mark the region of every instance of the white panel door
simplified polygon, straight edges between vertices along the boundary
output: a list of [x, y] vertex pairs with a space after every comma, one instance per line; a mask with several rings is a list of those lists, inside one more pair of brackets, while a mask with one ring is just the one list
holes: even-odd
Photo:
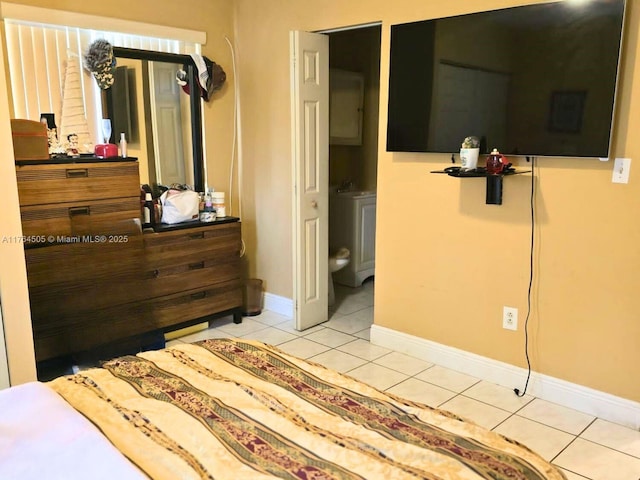
[[292, 109], [292, 145], [294, 196], [293, 217], [294, 239], [294, 317], [296, 330], [304, 330], [327, 320], [328, 310], [328, 115], [329, 94], [328, 36], [292, 30], [290, 37]]
[[184, 94], [175, 79], [176, 71], [183, 66], [162, 62], [151, 62], [151, 75], [150, 82], [152, 86], [153, 97], [152, 102], [154, 143], [156, 167], [158, 182], [168, 186], [173, 183], [186, 184], [187, 180], [185, 174], [185, 161], [184, 154], [180, 96]]

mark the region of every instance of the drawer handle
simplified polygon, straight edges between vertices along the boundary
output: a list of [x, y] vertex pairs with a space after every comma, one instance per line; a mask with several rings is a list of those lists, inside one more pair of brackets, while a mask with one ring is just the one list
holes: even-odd
[[203, 239], [204, 237], [204, 232], [198, 232], [200, 233], [190, 234], [189, 237], [191, 239]]
[[198, 300], [202, 299], [206, 297], [206, 291], [202, 291], [197, 293], [191, 294], [191, 299], [194, 300]]
[[188, 269], [191, 270], [203, 269], [204, 267], [204, 261], [200, 261], [202, 262], [199, 262], [191, 264], [188, 265]]
[[73, 217], [83, 215], [90, 215], [90, 207], [88, 206], [83, 206], [81, 207], [71, 207], [68, 209], [69, 217]]
[[82, 169], [67, 169], [66, 172], [66, 177], [69, 178], [84, 178], [88, 177], [88, 170], [89, 169], [86, 168]]

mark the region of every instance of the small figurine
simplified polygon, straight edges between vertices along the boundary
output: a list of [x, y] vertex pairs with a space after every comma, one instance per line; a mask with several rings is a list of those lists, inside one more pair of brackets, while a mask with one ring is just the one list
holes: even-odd
[[50, 155], [54, 156], [62, 154], [66, 154], [66, 150], [64, 146], [60, 141], [58, 137], [58, 133], [57, 128], [55, 124], [54, 114], [50, 113], [41, 114], [40, 122], [46, 125], [47, 127], [48, 151]]
[[72, 133], [67, 135], [67, 139], [68, 141], [66, 149], [66, 152], [68, 156], [78, 156], [79, 154], [78, 135], [74, 133]]

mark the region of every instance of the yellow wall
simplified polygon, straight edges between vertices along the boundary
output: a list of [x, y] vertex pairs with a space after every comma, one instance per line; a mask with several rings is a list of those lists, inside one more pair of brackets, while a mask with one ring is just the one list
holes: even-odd
[[[291, 297], [291, 196], [289, 65], [288, 31], [295, 29], [314, 31], [382, 20], [382, 40], [376, 258], [376, 324], [515, 365], [525, 367], [523, 323], [526, 315], [529, 262], [529, 210], [530, 176], [524, 175], [506, 179], [503, 206], [484, 205], [484, 180], [470, 179], [460, 180], [428, 173], [447, 165], [450, 155], [385, 152], [388, 85], [389, 28], [391, 24], [524, 4], [517, 0], [471, 0], [456, 2], [409, 0], [365, 0], [316, 2], [296, 0], [237, 0], [237, 34], [240, 50], [240, 87], [244, 109], [257, 115], [244, 115], [244, 171], [260, 209], [255, 219], [256, 233], [247, 247], [258, 276], [267, 279], [270, 292]], [[629, 185], [611, 184], [612, 164], [591, 160], [544, 158], [538, 163], [536, 259], [530, 350], [535, 371], [630, 399], [640, 401], [637, 367], [640, 363], [640, 296], [637, 292], [640, 263], [640, 178], [633, 168]], [[615, 155], [639, 159], [640, 147], [634, 134], [640, 127], [639, 107], [640, 88], [633, 80], [640, 72], [637, 48], [640, 6], [636, 0], [630, 0], [615, 140]], [[503, 304], [519, 308], [521, 325], [516, 333], [500, 328]]]

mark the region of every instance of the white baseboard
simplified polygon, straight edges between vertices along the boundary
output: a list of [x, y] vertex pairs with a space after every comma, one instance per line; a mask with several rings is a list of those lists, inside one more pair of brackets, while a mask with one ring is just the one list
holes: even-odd
[[291, 299], [268, 293], [264, 293], [264, 309], [271, 311], [290, 318], [293, 318], [293, 302]]
[[[384, 327], [372, 325], [370, 339], [372, 344], [395, 350], [438, 365], [462, 372], [487, 381], [507, 387], [523, 390], [528, 370], [505, 363]], [[528, 393], [538, 398], [571, 408], [640, 431], [640, 403], [622, 398], [540, 373], [532, 372], [527, 390]]]

